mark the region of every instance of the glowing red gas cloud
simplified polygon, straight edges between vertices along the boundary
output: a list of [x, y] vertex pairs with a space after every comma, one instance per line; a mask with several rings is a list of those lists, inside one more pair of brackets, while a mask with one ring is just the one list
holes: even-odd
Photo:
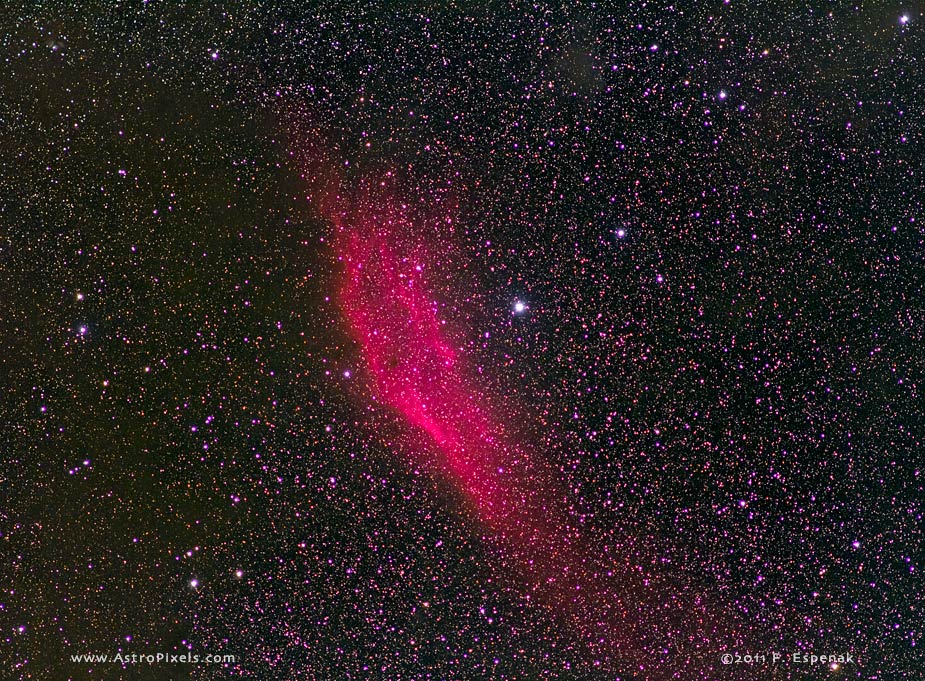
[[576, 530], [565, 489], [547, 465], [506, 434], [503, 424], [511, 415], [498, 409], [474, 376], [447, 330], [429, 280], [434, 265], [433, 242], [437, 242], [433, 217], [411, 212], [381, 182], [346, 199], [339, 195], [340, 207], [326, 213], [337, 229], [336, 249], [342, 268], [338, 303], [365, 364], [375, 397], [422, 438], [421, 454], [466, 497], [474, 515], [498, 547], [521, 590], [565, 619], [587, 642], [592, 655], [612, 658], [646, 678], [692, 678], [688, 665], [697, 659], [698, 672], [709, 669], [720, 657], [719, 639], [727, 639], [701, 598], [677, 584], [667, 585], [667, 576], [634, 564], [631, 542], [608, 550]]

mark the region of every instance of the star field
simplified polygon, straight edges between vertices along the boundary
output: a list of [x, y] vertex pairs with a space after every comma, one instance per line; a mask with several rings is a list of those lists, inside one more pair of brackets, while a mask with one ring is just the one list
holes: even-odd
[[[14, 679], [918, 679], [922, 676], [925, 482], [925, 218], [923, 173], [925, 16], [921, 3], [739, 2], [591, 4], [235, 2], [213, 7], [147, 0], [128, 3], [18, 3], [3, 10], [0, 33], [0, 677]], [[73, 655], [232, 655], [214, 662], [90, 660]], [[853, 655], [852, 661], [810, 664], [792, 654]]]

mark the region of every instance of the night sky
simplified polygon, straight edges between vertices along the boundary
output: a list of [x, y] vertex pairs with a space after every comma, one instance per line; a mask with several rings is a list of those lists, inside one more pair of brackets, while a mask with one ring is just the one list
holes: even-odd
[[[918, 2], [661, 2], [530, 4], [491, 2], [132, 2], [12, 4], [0, 14], [0, 678], [46, 680], [623, 679], [925, 679], [925, 416], [925, 4]], [[72, 659], [80, 655], [234, 655], [221, 663]], [[792, 654], [852, 656], [841, 663], [793, 661]]]

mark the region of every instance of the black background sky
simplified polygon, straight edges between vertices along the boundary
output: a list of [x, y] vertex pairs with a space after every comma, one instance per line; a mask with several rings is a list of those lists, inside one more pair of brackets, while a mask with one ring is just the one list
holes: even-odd
[[[307, 198], [330, 167], [349, 178], [393, 170], [404, 197], [431, 207], [450, 191], [459, 207], [453, 230], [431, 234], [443, 259], [435, 285], [442, 308], [489, 397], [519, 405], [506, 415], [574, 493], [574, 515], [603, 541], [630, 534], [649, 546], [626, 560], [656, 561], [745, 617], [768, 651], [854, 652], [862, 661], [834, 672], [816, 667], [728, 668], [726, 678], [921, 678], [924, 390], [923, 158], [925, 20], [919, 3], [732, 2], [512, 5], [505, 3], [96, 3], [5, 6], [0, 18], [0, 677], [15, 679], [614, 678], [619, 663], [594, 665], [542, 607], [526, 606], [450, 485], [407, 464], [412, 438], [388, 410], [370, 411], [368, 390], [343, 374], [362, 374], [362, 358], [337, 312], [332, 227]], [[70, 663], [69, 655], [183, 651], [235, 653], [238, 662], [224, 667]], [[516, 299], [528, 303], [528, 315], [511, 315]]]

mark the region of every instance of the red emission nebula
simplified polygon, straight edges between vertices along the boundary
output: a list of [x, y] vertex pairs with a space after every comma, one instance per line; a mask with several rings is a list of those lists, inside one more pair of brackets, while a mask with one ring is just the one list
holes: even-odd
[[509, 405], [503, 412], [492, 405], [486, 390], [452, 341], [428, 285], [428, 272], [439, 266], [425, 245], [435, 240], [435, 219], [415, 215], [382, 185], [329, 199], [322, 213], [338, 230], [334, 248], [343, 268], [338, 303], [350, 333], [358, 345], [377, 402], [389, 408], [419, 439], [416, 450], [430, 469], [447, 478], [469, 502], [472, 514], [503, 559], [504, 575], [526, 599], [546, 609], [586, 651], [589, 664], [616, 665], [631, 678], [691, 678], [692, 668], [701, 675], [718, 666], [720, 655], [736, 643], [732, 616], [724, 616], [720, 627], [716, 606], [666, 573], [660, 574], [632, 548], [641, 541], [598, 541], [579, 532], [563, 484], [548, 464], [504, 432], [503, 423], [511, 418]]

